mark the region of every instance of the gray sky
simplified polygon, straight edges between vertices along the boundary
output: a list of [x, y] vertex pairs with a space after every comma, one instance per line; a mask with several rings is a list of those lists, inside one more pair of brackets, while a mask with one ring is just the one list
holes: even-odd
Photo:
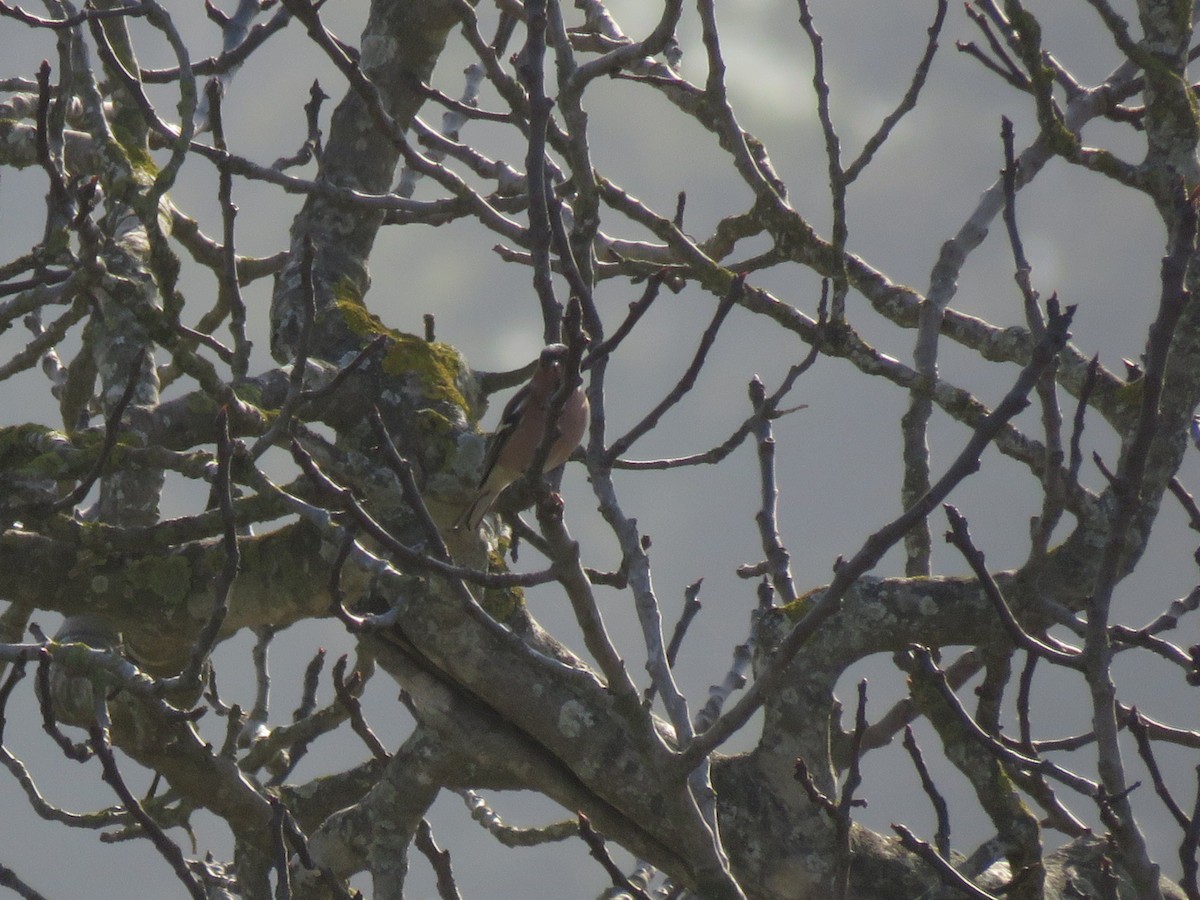
[[[920, 107], [904, 121], [849, 196], [850, 248], [890, 277], [924, 292], [938, 247], [958, 229], [1001, 166], [1000, 116], [1013, 118], [1020, 147], [1034, 134], [1031, 103], [953, 47], [977, 36], [959, 5], [953, 5]], [[864, 538], [899, 511], [899, 418], [908, 399], [895, 388], [854, 377], [848, 364], [823, 360], [800, 382], [794, 399], [811, 407], [777, 423], [781, 527], [801, 590], [824, 584], [837, 555], [852, 556]], [[1078, 305], [1073, 342], [1111, 367], [1141, 352], [1145, 325], [1153, 315], [1162, 236], [1148, 203], [1060, 162], [1052, 162], [1019, 201], [1019, 215], [1037, 289]], [[746, 446], [718, 479], [709, 470], [621, 478], [630, 512], [653, 541], [654, 578], [667, 620], [674, 621], [685, 584], [704, 577], [703, 610], [680, 657], [678, 677], [695, 708], [724, 673], [733, 644], [744, 639], [755, 590], [733, 574], [737, 565], [760, 557], [752, 519], [757, 505], [754, 450]], [[449, 227], [393, 229], [380, 235], [367, 304], [390, 325], [419, 332], [423, 313], [436, 314], [438, 334], [482, 370], [516, 367], [536, 355], [542, 326], [526, 270], [500, 262], [490, 233], [466, 223]], [[828, 233], [827, 168], [810, 85], [811, 57], [793, 2], [741, 0], [720, 6], [731, 93], [741, 123], [764, 141], [797, 209]], [[678, 190], [688, 192], [687, 230], [704, 236], [718, 218], [747, 207], [749, 196], [707, 134], [640, 88], [614, 80], [599, 87], [589, 104], [596, 167], [659, 211], [671, 211]], [[834, 117], [849, 159], [901, 95], [923, 46], [934, 4], [915, 0], [826, 2], [812, 3], [825, 43]], [[696, 452], [722, 440], [746, 415], [745, 383], [755, 372], [773, 386], [804, 349], [745, 312], [734, 311], [694, 395], [630, 456]], [[262, 163], [294, 150], [303, 139], [303, 105], [313, 76], [338, 100], [344, 86], [294, 26], [278, 36], [236, 77], [225, 124], [231, 146]], [[129, 870], [149, 893], [178, 891], [169, 872], [140, 845], [100, 848], [91, 834], [69, 834], [70, 864], [61, 827], [7, 816], [0, 820], [0, 855], [51, 897], [117, 897], [129, 884]], [[712, 298], [691, 286], [678, 296], [664, 294], [610, 376], [610, 428], [635, 422], [683, 370], [712, 309]], [[1021, 562], [1039, 495], [1024, 473], [989, 451], [983, 471], [953, 496], [994, 567]], [[1118, 616], [1135, 625], [1193, 586], [1192, 539], [1173, 510], [1165, 512], [1145, 563], [1119, 592]], [[1084, 0], [1029, 3], [1042, 22], [1046, 46], [1086, 84], [1102, 79], [1121, 60]], [[963, 270], [954, 307], [1001, 325], [1024, 323], [1006, 241], [998, 226]], [[563, 895], [561, 868], [551, 872], [551, 849], [487, 854], [497, 864], [483, 873], [458, 866], [464, 896]], [[896, 750], [869, 759], [862, 821], [878, 829], [903, 816], [918, 830], [932, 831], [932, 817]], [[297, 200], [270, 188], [237, 182], [239, 250], [268, 254], [283, 247]], [[38, 171], [0, 174], [0, 261], [29, 248], [28, 216], [40, 217], [43, 188]], [[569, 467], [564, 486], [569, 524], [597, 568], [615, 567], [616, 555], [580, 472]], [[294, 707], [298, 672], [316, 646], [349, 647], [338, 626], [317, 623], [288, 636], [289, 653], [276, 655], [277, 717]], [[992, 403], [1007, 389], [1016, 369], [981, 363], [945, 343], [941, 375]], [[55, 58], [52, 38], [0, 19], [0, 76], [32, 75], [41, 57]], [[171, 196], [213, 235], [219, 234], [213, 167], [194, 158]], [[42, 376], [32, 372], [0, 385], [4, 424], [53, 415]], [[462, 861], [489, 843], [452, 798], [438, 802], [433, 818], [439, 841]], [[849, 317], [882, 352], [910, 362], [914, 334], [892, 328], [852, 294]], [[634, 673], [642, 676], [640, 640], [627, 596], [608, 591], [603, 610]], [[792, 266], [754, 281], [813, 315], [820, 285], [811, 274]], [[111, 802], [93, 771], [65, 767], [56, 800], [75, 809]], [[582, 654], [571, 610], [551, 590], [529, 598], [536, 618]], [[171, 6], [197, 57], [216, 52], [216, 31], [205, 23], [199, 1]], [[887, 662], [847, 674], [843, 700], [856, 677], [870, 676], [873, 713], [900, 696], [901, 682]], [[1174, 682], [1148, 671], [1130, 685], [1138, 703], [1179, 711]], [[702, 82], [705, 63], [691, 6], [680, 32], [684, 76]], [[267, 367], [265, 320], [270, 284], [261, 281], [248, 290], [259, 368]], [[560, 817], [545, 801], [502, 797], [496, 806], [519, 825]], [[366, 3], [337, 0], [324, 13], [336, 32], [356, 42]], [[936, 417], [932, 433], [935, 474], [958, 452], [967, 435]], [[643, 34], [653, 23], [653, 4], [622, 0], [608, 4], [629, 35]], [[564, 854], [583, 886], [571, 896], [594, 896], [604, 878], [580, 846]], [[1062, 734], [1080, 726], [1087, 698], [1068, 694], [1044, 728]], [[524, 149], [482, 125], [463, 134], [519, 165]], [[197, 311], [206, 309], [216, 288], [211, 276], [190, 267], [182, 288]], [[606, 282], [597, 294], [612, 323], [640, 289]], [[1083, 135], [1137, 160], [1139, 142], [1109, 125]], [[236, 693], [247, 642], [223, 649], [222, 685]], [[457, 96], [466, 59], [460, 52], [438, 66], [436, 86]], [[967, 850], [989, 833], [982, 817], [955, 819], [955, 845]], [[1112, 458], [1114, 439], [1094, 416], [1086, 447]], [[170, 496], [164, 514], [194, 511], [202, 500], [193, 490]], [[169, 64], [165, 46], [139, 44], [143, 66]], [[40, 734], [24, 735], [11, 719], [7, 735], [18, 748], [44, 746]], [[394, 686], [376, 679], [377, 706], [395, 716]], [[934, 564], [947, 573], [964, 567], [938, 540]], [[362, 750], [346, 741], [317, 759], [360, 758]], [[395, 743], [403, 736], [403, 721], [381, 721], [373, 723]], [[416, 898], [433, 892], [422, 862], [416, 862]], [[26, 339], [15, 331], [0, 337], [4, 357]], [[10, 782], [0, 778], [0, 806], [19, 801]], [[1148, 801], [1148, 827], [1167, 827], [1154, 801]], [[92, 861], [101, 868], [84, 886], [76, 876]], [[893, 555], [875, 573], [898, 574]], [[1191, 460], [1182, 474], [1185, 483], [1200, 474]]]

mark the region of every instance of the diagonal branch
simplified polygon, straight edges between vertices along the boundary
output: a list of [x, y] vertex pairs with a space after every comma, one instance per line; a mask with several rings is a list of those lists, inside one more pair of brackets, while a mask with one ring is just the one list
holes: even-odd
[[1050, 316], [1045, 339], [1039, 343], [1029, 364], [1021, 372], [1012, 388], [996, 408], [976, 429], [964, 448], [939, 481], [915, 504], [871, 536], [852, 559], [836, 566], [834, 578], [822, 596], [781, 642], [755, 682], [728, 712], [681, 753], [680, 762], [687, 771], [740, 729], [770, 694], [782, 687], [794, 656], [824, 622], [840, 608], [842, 599], [853, 583], [876, 564], [886, 551], [899, 541], [914, 523], [923, 519], [963, 480], [979, 468], [979, 456], [1003, 426], [1027, 405], [1027, 398], [1044, 369], [1051, 363], [1069, 336], [1068, 329], [1074, 308], [1069, 306], [1066, 311]]

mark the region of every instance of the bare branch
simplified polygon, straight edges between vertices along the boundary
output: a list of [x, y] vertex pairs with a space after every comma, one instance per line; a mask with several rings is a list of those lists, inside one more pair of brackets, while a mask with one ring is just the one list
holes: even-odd
[[729, 289], [718, 304], [711, 321], [703, 334], [690, 364], [674, 387], [660, 402], [623, 436], [612, 442], [607, 452], [607, 461], [610, 465], [636, 441], [654, 428], [665, 413], [678, 403], [693, 386], [724, 320], [737, 301], [743, 289], [745, 279], [738, 277], [733, 280]]
[[431, 827], [426, 819], [422, 819], [414, 837], [414, 844], [428, 859], [436, 874], [439, 897], [443, 900], [461, 900], [461, 895], [458, 890], [451, 867], [449, 851], [440, 849], [434, 840]]
[[948, 859], [950, 855], [950, 829], [948, 808], [944, 797], [934, 782], [915, 739], [911, 726], [905, 725], [903, 745], [909, 754], [921, 780], [922, 787], [934, 808], [937, 824], [935, 836], [935, 844], [938, 855], [944, 859]]
[[353, 729], [368, 747], [376, 759], [387, 760], [391, 755], [367, 725], [359, 702], [355, 694], [356, 689], [361, 689], [362, 675], [356, 671], [348, 681], [345, 677], [347, 656], [342, 654], [335, 664], [333, 671], [333, 682], [338, 700], [348, 712]]
[[103, 769], [105, 782], [113, 788], [132, 817], [138, 822], [157, 850], [170, 864], [177, 877], [195, 900], [207, 900], [207, 893], [193, 875], [180, 849], [165, 833], [134, 796], [121, 775], [113, 753], [107, 729], [98, 724], [89, 729], [91, 749], [100, 760]]
[[995, 895], [981, 889], [957, 872], [954, 868], [942, 855], [926, 842], [920, 840], [905, 826], [893, 823], [892, 828], [900, 838], [902, 846], [918, 855], [935, 869], [944, 883], [951, 886], [966, 896], [978, 900], [1000, 900]]
[[915, 504], [871, 536], [853, 558], [837, 567], [834, 578], [822, 597], [782, 641], [757, 679], [738, 703], [681, 754], [684, 765], [696, 763], [740, 728], [763, 701], [767, 693], [776, 689], [792, 659], [807, 640], [838, 608], [845, 593], [861, 574], [872, 568], [883, 554], [950, 493], [953, 488], [978, 467], [979, 455], [1003, 425], [1026, 405], [1026, 398], [1044, 369], [1054, 358], [1066, 340], [1073, 308], [1050, 318], [1045, 338], [1028, 366], [1024, 368], [1013, 387], [988, 418], [976, 430], [961, 453], [938, 482]]
[[612, 880], [613, 884], [636, 900], [650, 900], [649, 895], [629, 881], [620, 868], [615, 863], [607, 851], [603, 837], [593, 829], [588, 818], [581, 812], [578, 816], [579, 835], [588, 846], [590, 855], [600, 863]]

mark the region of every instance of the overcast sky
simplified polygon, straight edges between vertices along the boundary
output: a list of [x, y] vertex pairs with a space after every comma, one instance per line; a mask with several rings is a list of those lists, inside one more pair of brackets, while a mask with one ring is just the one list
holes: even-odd
[[[959, 4], [953, 4], [923, 99], [850, 193], [850, 248], [888, 276], [925, 292], [939, 246], [956, 232], [1001, 167], [1000, 116], [1012, 118], [1022, 147], [1035, 132], [1031, 103], [953, 46], [978, 37]], [[801, 591], [826, 583], [834, 558], [853, 555], [865, 537], [899, 511], [901, 391], [856, 377], [848, 364], [824, 360], [802, 379], [794, 398], [810, 407], [777, 423], [781, 526]], [[1145, 325], [1153, 317], [1163, 236], [1148, 202], [1055, 161], [1020, 198], [1019, 214], [1036, 287], [1079, 306], [1073, 329], [1077, 346], [1112, 367], [1141, 352]], [[704, 607], [679, 660], [679, 678], [694, 707], [723, 676], [733, 644], [744, 639], [755, 592], [733, 570], [757, 559], [755, 459], [747, 446], [720, 480], [705, 471], [622, 478], [630, 512], [653, 541], [654, 578], [667, 620], [675, 619], [685, 584], [704, 577]], [[367, 304], [391, 326], [419, 332], [424, 313], [436, 314], [438, 338], [458, 346], [480, 370], [518, 367], [537, 354], [542, 326], [526, 270], [500, 262], [484, 229], [465, 223], [451, 227], [393, 229], [379, 236]], [[811, 56], [792, 1], [740, 0], [720, 6], [731, 93], [741, 124], [764, 141], [796, 207], [825, 235], [829, 221], [826, 167], [811, 87]], [[594, 158], [599, 170], [657, 209], [669, 213], [679, 190], [688, 191], [686, 230], [703, 237], [720, 217], [745, 209], [750, 196], [708, 134], [640, 87], [614, 80], [599, 86], [589, 100]], [[849, 159], [904, 92], [935, 8], [928, 0], [826, 0], [812, 6], [825, 43], [834, 117]], [[755, 372], [772, 386], [805, 349], [749, 315], [734, 311], [695, 394], [631, 455], [694, 453], [722, 440], [746, 415], [745, 383]], [[226, 110], [230, 146], [261, 163], [294, 151], [304, 138], [303, 106], [313, 76], [338, 100], [344, 85], [295, 26], [274, 38], [238, 76]], [[0, 818], [0, 862], [21, 862], [23, 874], [50, 897], [117, 897], [130, 885], [118, 867], [137, 867], [139, 885], [173, 897], [174, 879], [141, 845], [99, 849], [91, 833], [69, 843], [81, 859], [98, 860], [105, 872], [83, 885], [63, 862], [61, 829], [8, 815]], [[661, 387], [680, 375], [712, 308], [712, 298], [691, 287], [660, 301], [610, 377], [609, 410], [613, 432], [641, 417]], [[994, 567], [1021, 562], [1039, 495], [1018, 468], [989, 452], [983, 471], [954, 496]], [[1121, 59], [1085, 0], [1049, 0], [1028, 5], [1041, 17], [1047, 47], [1085, 83], [1100, 81]], [[1133, 625], [1191, 587], [1193, 539], [1168, 513], [1144, 565], [1120, 592], [1118, 613]], [[964, 269], [954, 307], [1002, 325], [1024, 323], [1003, 231], [997, 228]], [[518, 896], [532, 890], [559, 897], [563, 880], [545, 863], [560, 850], [489, 853], [500, 861], [483, 874], [461, 865], [458, 874], [466, 897]], [[263, 255], [283, 248], [297, 200], [268, 187], [236, 184], [240, 252]], [[0, 173], [0, 262], [26, 251], [36, 237], [44, 188], [39, 172]], [[564, 489], [570, 526], [599, 569], [615, 567], [615, 555], [580, 472], [569, 468]], [[337, 625], [308, 625], [276, 660], [279, 716], [294, 707], [295, 674], [318, 644], [349, 646]], [[40, 59], [55, 56], [52, 37], [0, 18], [0, 76], [32, 76]], [[860, 819], [879, 829], [921, 800], [918, 792], [890, 777], [885, 750], [862, 788], [871, 805]], [[1016, 375], [1013, 367], [985, 365], [946, 344], [941, 375], [994, 403]], [[0, 386], [2, 424], [36, 419], [57, 425], [43, 378], [33, 371]], [[212, 235], [219, 234], [213, 167], [194, 158], [171, 197]], [[852, 294], [848, 316], [882, 352], [910, 362], [914, 335], [891, 328]], [[440, 801], [433, 817], [440, 842], [463, 859], [485, 840], [452, 799]], [[754, 282], [812, 315], [820, 286], [811, 274], [791, 266]], [[627, 595], [610, 593], [604, 611], [635, 674], [642, 675], [637, 631]], [[530, 596], [535, 617], [582, 655], [576, 626], [562, 599], [550, 590]], [[198, 58], [219, 49], [199, 2], [178, 0], [170, 6]], [[98, 778], [75, 767], [57, 801], [76, 809], [111, 802]], [[334, 0], [323, 13], [339, 35], [356, 43], [367, 5], [363, 0]], [[705, 62], [691, 5], [680, 30], [684, 76], [703, 83]], [[872, 708], [877, 714], [903, 687], [890, 666], [866, 664], [846, 680], [870, 674]], [[642, 35], [655, 21], [657, 4], [622, 0], [608, 4], [629, 35]], [[270, 284], [260, 281], [248, 291], [259, 368], [267, 368], [265, 320]], [[955, 455], [967, 436], [938, 417], [932, 430], [935, 473]], [[613, 322], [641, 289], [608, 281], [596, 297]], [[457, 96], [467, 57], [455, 47], [434, 75], [438, 88]], [[1137, 137], [1100, 125], [1083, 137], [1138, 159]], [[503, 801], [499, 810], [527, 825], [559, 816], [549, 804]], [[215, 287], [211, 277], [190, 267], [181, 286], [198, 311], [206, 309]], [[485, 126], [471, 126], [490, 151], [519, 165], [524, 149]], [[567, 855], [590, 897], [605, 881], [581, 846]], [[958, 847], [987, 836], [986, 823], [966, 817], [955, 821]], [[164, 515], [196, 511], [195, 490], [166, 498]], [[1089, 446], [1112, 458], [1114, 440], [1097, 421], [1088, 433]], [[1146, 679], [1144, 704], [1175, 705], [1154, 674]], [[143, 66], [170, 64], [164, 44], [138, 44]], [[222, 651], [226, 666], [244, 666], [245, 639]], [[961, 571], [957, 558], [938, 545], [934, 558], [942, 572]], [[1060, 704], [1062, 733], [1072, 729], [1071, 708], [1086, 712], [1082, 700]], [[403, 736], [403, 720], [375, 722], [394, 744]], [[22, 802], [7, 779], [0, 779], [0, 807]], [[373, 689], [394, 715], [394, 686], [377, 682]], [[4, 358], [26, 339], [14, 331], [0, 338]], [[433, 894], [419, 863], [416, 871], [416, 897]], [[322, 758], [363, 752], [349, 740]], [[893, 555], [875, 573], [900, 574]], [[236, 691], [237, 676], [227, 667], [222, 682]], [[7, 735], [21, 749], [23, 737], [11, 723]], [[1192, 460], [1182, 474], [1186, 480], [1200, 474]], [[159, 90], [164, 113], [175, 102]], [[929, 816], [913, 825], [932, 830]]]

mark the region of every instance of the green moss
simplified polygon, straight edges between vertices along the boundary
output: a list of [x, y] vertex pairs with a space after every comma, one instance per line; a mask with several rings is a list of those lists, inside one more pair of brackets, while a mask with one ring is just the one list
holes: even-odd
[[398, 333], [389, 328], [376, 316], [368, 311], [357, 297], [347, 298], [340, 295], [339, 291], [342, 281], [334, 289], [335, 307], [339, 312], [350, 331], [359, 336], [372, 338], [381, 334], [394, 335]]
[[263, 393], [261, 388], [258, 384], [248, 381], [233, 384], [232, 390], [235, 395], [241, 400], [261, 410], [263, 407]]
[[113, 527], [107, 523], [95, 521], [80, 521], [72, 524], [74, 525], [72, 537], [85, 555], [93, 555], [110, 546], [110, 532]]
[[358, 294], [345, 278], [334, 287], [335, 305], [349, 330], [358, 336], [370, 338], [385, 334], [390, 340], [382, 361], [382, 371], [393, 376], [414, 375], [420, 382], [423, 396], [432, 401], [450, 404], [460, 409], [466, 409], [467, 403], [458, 386], [458, 379], [461, 373], [461, 360], [458, 353], [449, 345], [438, 342], [429, 342], [417, 336], [390, 328], [364, 306]]
[[191, 569], [189, 562], [183, 556], [173, 555], [165, 557], [148, 557], [131, 563], [124, 568], [127, 582], [126, 594], [139, 590], [148, 591], [170, 606], [175, 606], [185, 601], [190, 591]]
[[42, 248], [48, 257], [56, 259], [70, 250], [70, 238], [66, 229], [56, 229], [53, 233], [49, 235]]
[[59, 665], [70, 671], [78, 678], [80, 673], [88, 677], [95, 683], [103, 682], [103, 677], [91, 663], [95, 648], [83, 642], [72, 641], [65, 643], [53, 642], [60, 650], [55, 661]]
[[42, 452], [42, 441], [52, 433], [52, 429], [45, 426], [29, 423], [0, 428], [0, 469], [8, 469]]
[[137, 182], [144, 187], [152, 184], [160, 169], [145, 145], [145, 126], [139, 111], [129, 107], [123, 107], [115, 115], [111, 124], [113, 135], [129, 163], [129, 167]]
[[[523, 588], [517, 586], [506, 588], [497, 588], [487, 589], [482, 592], [481, 604], [491, 617], [499, 622], [505, 622], [524, 606], [525, 598]], [[488, 555], [488, 571], [496, 573], [509, 572], [503, 554], [508, 542], [503, 540], [499, 547]]]
[[201, 392], [194, 392], [187, 397], [186, 404], [188, 412], [194, 416], [198, 417], [203, 416], [215, 416], [217, 411], [217, 403], [209, 396]]
[[415, 413], [415, 421], [421, 433], [418, 437], [422, 445], [421, 464], [426, 471], [439, 471], [447, 460], [454, 458], [461, 421], [472, 414], [471, 405], [460, 386], [464, 365], [457, 351], [447, 344], [427, 341], [420, 337], [390, 328], [364, 306], [356, 289], [348, 280], [343, 279], [333, 288], [334, 302], [331, 313], [340, 317], [342, 325], [354, 336], [365, 341], [382, 336], [386, 338], [380, 364], [381, 372], [392, 380], [388, 387], [404, 398]]
[[[0, 471], [16, 479], [40, 479], [65, 480], [81, 476], [91, 468], [103, 442], [103, 435], [98, 432], [82, 433], [73, 443], [65, 435], [41, 425], [28, 423], [0, 429]], [[113, 461], [118, 457], [120, 446], [120, 441], [112, 454]]]
[[453, 435], [457, 433], [452, 420], [432, 409], [427, 408], [418, 411], [418, 421], [423, 434], [427, 436], [441, 436]]
[[1117, 388], [1117, 396], [1121, 404], [1127, 409], [1135, 409], [1141, 406], [1145, 392], [1144, 387], [1144, 378], [1139, 378], [1136, 380], [1123, 384]]
[[[271, 593], [281, 596], [308, 596], [314, 593], [312, 570], [306, 565], [284, 564], [288, 560], [316, 558], [320, 551], [320, 532], [312, 527], [302, 525], [284, 528], [245, 540], [240, 541], [242, 580], [255, 579], [268, 586]], [[214, 574], [224, 563], [224, 553], [209, 553], [208, 563]], [[323, 597], [327, 596], [322, 588], [320, 592]]]
[[191, 593], [192, 565], [186, 556], [178, 554], [132, 558], [87, 550], [81, 550], [69, 574], [70, 580], [86, 582], [98, 609], [108, 608], [116, 611], [129, 610], [138, 604], [149, 602], [162, 606], [172, 607], [183, 603]]
[[425, 395], [432, 400], [448, 403], [465, 410], [467, 403], [457, 385], [461, 370], [461, 362], [458, 353], [448, 345], [437, 342], [428, 342], [413, 335], [392, 331], [393, 342], [385, 353], [382, 364], [383, 371], [391, 375], [413, 374], [421, 380]]
[[825, 591], [824, 587], [811, 590], [789, 603], [784, 604], [779, 607], [780, 611], [791, 621], [799, 621], [810, 611], [819, 595]]
[[[102, 430], [91, 429], [73, 434], [72, 441], [81, 453], [71, 458], [70, 470], [82, 472], [85, 467], [90, 467], [102, 451], [107, 437]], [[110, 471], [120, 467], [126, 460], [125, 452], [126, 448], [141, 446], [141, 441], [133, 434], [123, 433], [117, 435], [106, 462], [105, 470]]]
[[343, 276], [332, 286], [332, 294], [336, 302], [348, 302], [363, 306], [363, 295], [361, 290], [355, 282], [347, 276]]
[[[0, 119], [0, 144], [7, 144], [11, 142], [18, 144], [25, 141], [24, 123], [18, 120], [6, 117]], [[11, 160], [6, 159], [5, 164], [17, 169], [22, 169], [38, 165], [36, 158], [32, 155], [26, 156], [20, 153], [6, 154], [15, 158]], [[18, 136], [13, 138], [16, 131]]]

